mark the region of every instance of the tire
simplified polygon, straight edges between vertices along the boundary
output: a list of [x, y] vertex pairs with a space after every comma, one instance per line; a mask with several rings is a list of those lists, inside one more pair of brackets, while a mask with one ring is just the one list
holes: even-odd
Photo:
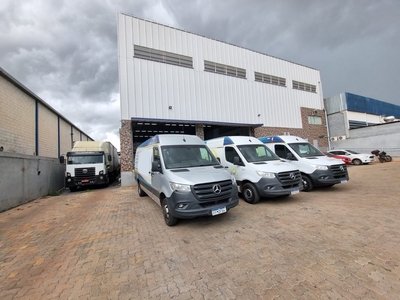
[[77, 187], [75, 186], [73, 187], [69, 187], [70, 192], [74, 192], [77, 191]]
[[303, 191], [308, 192], [312, 190], [313, 188], [313, 184], [310, 177], [306, 175], [302, 175], [304, 174], [300, 175], [302, 176], [303, 190]]
[[162, 207], [165, 224], [169, 226], [173, 226], [177, 224], [178, 219], [170, 214], [169, 212], [169, 208], [167, 198], [164, 198], [162, 201]]
[[146, 196], [146, 193], [142, 190], [140, 182], [138, 180], [138, 195], [141, 197]]
[[244, 198], [244, 199], [247, 203], [254, 204], [258, 203], [260, 199], [260, 197], [254, 185], [250, 183], [246, 183], [245, 185], [244, 183], [242, 194]]
[[386, 161], [383, 157], [379, 157], [379, 161], [382, 163], [384, 163]]
[[385, 161], [387, 162], [391, 162], [392, 161], [392, 157], [390, 155], [386, 155], [385, 157]]
[[362, 165], [362, 161], [359, 159], [355, 159], [351, 162], [355, 165]]

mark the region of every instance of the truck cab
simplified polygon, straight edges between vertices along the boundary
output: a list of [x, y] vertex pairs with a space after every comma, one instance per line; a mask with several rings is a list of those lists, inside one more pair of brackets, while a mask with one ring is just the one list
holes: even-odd
[[76, 141], [71, 151], [70, 151], [60, 157], [60, 163], [66, 163], [65, 180], [66, 187], [70, 189], [70, 191], [76, 191], [78, 188], [88, 186], [108, 186], [118, 175], [120, 171], [120, 164], [118, 160], [118, 154], [116, 149], [110, 142], [104, 141]]
[[299, 193], [303, 188], [300, 172], [295, 166], [283, 161], [255, 137], [245, 136], [226, 136], [205, 141], [206, 145], [210, 148], [220, 161], [223, 166], [235, 177], [239, 192], [243, 195], [244, 200], [249, 203], [254, 204], [258, 203], [261, 198], [283, 196], [287, 196]]
[[265, 136], [258, 139], [262, 142], [279, 157], [291, 163], [300, 170], [304, 187], [304, 191], [311, 191], [316, 186], [331, 186], [342, 183], [347, 183], [349, 179], [347, 168], [345, 164], [334, 158], [330, 158], [326, 156], [318, 149], [312, 145], [306, 140], [296, 136]]

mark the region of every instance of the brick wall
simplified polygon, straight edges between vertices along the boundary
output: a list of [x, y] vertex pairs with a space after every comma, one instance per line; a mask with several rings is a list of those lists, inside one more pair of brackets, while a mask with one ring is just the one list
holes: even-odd
[[[121, 155], [120, 154], [121, 164], [121, 172], [131, 172], [133, 169], [133, 138], [131, 121], [129, 120], [122, 120], [121, 122], [120, 135], [120, 141], [121, 147], [120, 151]], [[137, 146], [137, 144], [135, 148], [136, 150]]]
[[17, 153], [29, 155], [35, 154], [35, 102], [27, 95], [15, 86], [1, 76], [0, 77], [0, 144], [4, 149], [5, 152]]
[[38, 117], [39, 147], [39, 155], [46, 157], [58, 157], [58, 116], [51, 111], [43, 105], [39, 104], [38, 107], [38, 113], [39, 119]]
[[[39, 99], [24, 92], [24, 89], [19, 87], [6, 79], [6, 77], [0, 76], [0, 145], [4, 152], [21, 154], [26, 155], [39, 155], [45, 157], [58, 158], [58, 120], [60, 120], [60, 154], [64, 154], [72, 149], [71, 138], [71, 125], [50, 109]], [[73, 137], [75, 141], [83, 140], [87, 141], [88, 137], [78, 129], [74, 127], [73, 132]], [[38, 129], [36, 129], [36, 102], [38, 111]], [[36, 131], [38, 134], [38, 153], [36, 153]]]
[[260, 137], [272, 135], [284, 135], [284, 133], [288, 133], [291, 135], [298, 136], [302, 138], [307, 139], [312, 144], [314, 140], [318, 140], [318, 147], [325, 148], [323, 147], [328, 147], [328, 136], [326, 123], [325, 112], [324, 110], [316, 110], [316, 116], [320, 116], [322, 121], [322, 125], [316, 125], [308, 124], [308, 116], [312, 116], [315, 109], [307, 108], [302, 107], [301, 110], [302, 124], [302, 128], [296, 128], [274, 127], [263, 127], [255, 128], [254, 133], [254, 137]]

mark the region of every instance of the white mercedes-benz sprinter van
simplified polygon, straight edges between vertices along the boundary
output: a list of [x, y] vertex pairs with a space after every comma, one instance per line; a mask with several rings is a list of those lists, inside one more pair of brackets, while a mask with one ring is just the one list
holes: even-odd
[[210, 148], [220, 161], [223, 166], [232, 174], [235, 176], [239, 192], [241, 192], [246, 202], [253, 204], [257, 203], [263, 197], [269, 197], [286, 196], [299, 193], [303, 188], [301, 177], [299, 170], [291, 164], [284, 162], [255, 137], [245, 136], [226, 136], [205, 141], [206, 145]]
[[210, 150], [197, 135], [166, 134], [164, 135], [156, 135], [138, 146], [135, 157], [135, 177], [138, 187], [138, 193], [141, 197], [147, 195], [162, 207], [165, 223], [170, 226], [175, 225], [179, 219], [186, 219], [203, 216], [213, 216], [224, 213], [238, 205], [239, 199], [235, 178], [227, 171], [221, 165]]
[[318, 149], [312, 145], [306, 140], [296, 136], [270, 136], [259, 138], [259, 140], [264, 143], [276, 154], [280, 157], [290, 162], [300, 170], [302, 177], [304, 187], [304, 191], [308, 191], [312, 190], [314, 186], [332, 186], [341, 183], [346, 183], [349, 179], [349, 177], [346, 165], [339, 160], [334, 158], [330, 158], [326, 156]]

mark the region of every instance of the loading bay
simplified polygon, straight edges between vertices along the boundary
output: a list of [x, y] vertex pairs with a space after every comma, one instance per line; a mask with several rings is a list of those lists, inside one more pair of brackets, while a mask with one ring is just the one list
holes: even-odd
[[241, 200], [239, 205], [225, 214], [212, 217], [182, 220], [174, 227], [165, 226], [160, 207], [148, 197], [138, 197], [136, 187], [121, 187], [115, 185], [105, 189], [84, 190], [73, 193], [66, 190], [59, 196], [46, 197], [0, 213], [0, 299], [308, 299], [400, 299], [400, 160], [387, 163], [375, 163], [359, 166], [349, 166], [350, 182], [329, 188], [318, 189], [284, 198], [264, 199], [254, 206]]

